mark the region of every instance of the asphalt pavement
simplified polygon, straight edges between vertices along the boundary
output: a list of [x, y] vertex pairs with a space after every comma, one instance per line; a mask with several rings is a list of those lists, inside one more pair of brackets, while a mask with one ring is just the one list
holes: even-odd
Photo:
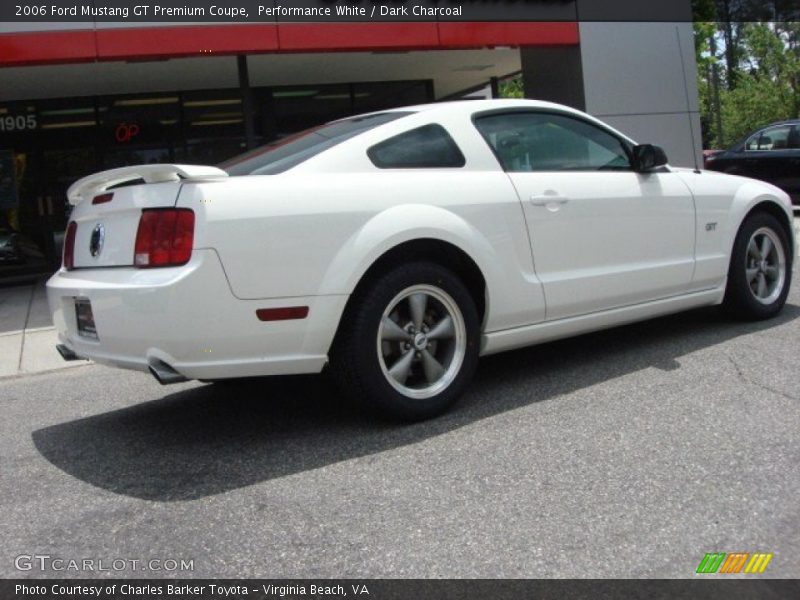
[[[777, 319], [758, 323], [732, 322], [706, 309], [486, 358], [465, 398], [451, 413], [430, 422], [401, 426], [374, 421], [336, 397], [325, 377], [271, 378], [238, 385], [188, 383], [163, 388], [147, 375], [90, 365], [59, 372], [0, 380], [0, 577], [80, 576], [205, 577], [691, 577], [706, 552], [768, 552], [774, 555], [763, 577], [800, 577], [800, 356], [800, 274], [795, 267], [795, 283], [785, 310]], [[70, 560], [92, 559], [95, 570], [70, 570]], [[169, 560], [191, 562], [191, 570], [164, 569]]]

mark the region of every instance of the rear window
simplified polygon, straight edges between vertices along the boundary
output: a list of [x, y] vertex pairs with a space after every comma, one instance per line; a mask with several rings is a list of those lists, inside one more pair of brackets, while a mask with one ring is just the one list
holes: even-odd
[[459, 168], [465, 166], [465, 159], [455, 142], [443, 127], [435, 124], [431, 124], [400, 134], [371, 147], [368, 151], [368, 156], [376, 167], [386, 169], [435, 168]]
[[407, 112], [386, 112], [346, 119], [322, 125], [276, 141], [230, 159], [218, 166], [232, 176], [247, 175], [267, 175], [281, 173], [336, 145], [378, 126], [398, 119], [413, 113]]

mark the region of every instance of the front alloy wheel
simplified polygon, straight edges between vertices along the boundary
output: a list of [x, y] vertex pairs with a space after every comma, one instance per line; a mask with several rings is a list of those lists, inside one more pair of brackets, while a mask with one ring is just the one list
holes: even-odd
[[738, 232], [733, 246], [723, 307], [733, 316], [749, 320], [757, 320], [772, 317], [780, 311], [785, 303], [791, 282], [792, 257], [790, 240], [782, 224], [772, 215], [765, 212], [757, 212], [750, 215], [743, 223]]
[[767, 227], [761, 227], [753, 233], [747, 246], [746, 263], [746, 276], [751, 293], [758, 302], [765, 305], [770, 305], [778, 298], [783, 290], [786, 273], [786, 265], [785, 254], [782, 242], [774, 231]]

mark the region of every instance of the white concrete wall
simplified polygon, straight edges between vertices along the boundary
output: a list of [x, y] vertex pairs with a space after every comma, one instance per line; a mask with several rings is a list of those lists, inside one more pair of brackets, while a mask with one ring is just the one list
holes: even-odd
[[692, 23], [589, 22], [580, 24], [580, 40], [586, 111], [625, 133], [641, 143], [654, 143], [665, 149], [672, 165], [690, 167], [695, 166], [695, 154], [701, 163], [701, 134]]

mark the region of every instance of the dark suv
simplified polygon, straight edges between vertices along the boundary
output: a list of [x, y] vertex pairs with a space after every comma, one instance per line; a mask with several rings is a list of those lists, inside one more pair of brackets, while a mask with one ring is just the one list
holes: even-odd
[[800, 205], [800, 119], [774, 123], [752, 133], [729, 149], [708, 156], [705, 160], [706, 169], [755, 178], [774, 184], [782, 189], [790, 195], [795, 206]]

